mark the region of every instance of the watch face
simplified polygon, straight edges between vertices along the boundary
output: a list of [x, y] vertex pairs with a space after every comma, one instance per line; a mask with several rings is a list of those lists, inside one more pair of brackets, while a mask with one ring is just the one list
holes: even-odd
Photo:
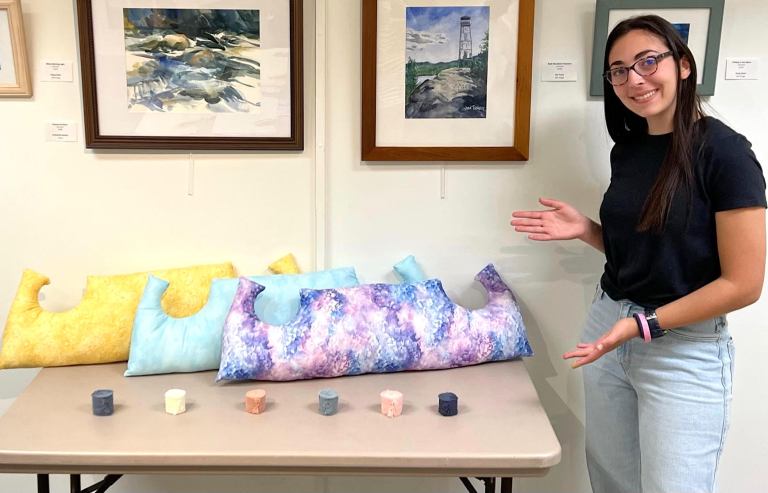
[[651, 309], [645, 309], [645, 318], [648, 323], [652, 339], [664, 336], [667, 331], [661, 328], [658, 322], [657, 316], [655, 310]]

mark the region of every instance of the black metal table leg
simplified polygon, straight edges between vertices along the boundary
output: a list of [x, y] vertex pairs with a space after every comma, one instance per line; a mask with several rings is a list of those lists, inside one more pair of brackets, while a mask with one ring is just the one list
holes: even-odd
[[504, 477], [506, 478], [501, 478], [501, 484], [500, 493], [512, 493], [513, 479], [514, 478], [508, 477]]
[[487, 477], [483, 478], [477, 478], [484, 482], [485, 487], [484, 490], [485, 493], [495, 493], [496, 479], [495, 477]]
[[[476, 478], [484, 483], [484, 493], [495, 493], [497, 481], [495, 477], [480, 477]], [[501, 487], [501, 493], [511, 493], [512, 479], [510, 478], [502, 478]], [[478, 493], [477, 491], [468, 478], [464, 477], [459, 478], [469, 493]]]
[[50, 493], [50, 489], [49, 474], [37, 474], [37, 489], [38, 493]]
[[104, 493], [123, 476], [120, 474], [109, 474], [104, 477], [104, 479], [82, 490], [81, 493]]
[[71, 474], [70, 477], [70, 492], [73, 493], [81, 493], [81, 476], [78, 474]]
[[477, 491], [467, 477], [459, 477], [460, 480], [469, 493], [477, 493]]

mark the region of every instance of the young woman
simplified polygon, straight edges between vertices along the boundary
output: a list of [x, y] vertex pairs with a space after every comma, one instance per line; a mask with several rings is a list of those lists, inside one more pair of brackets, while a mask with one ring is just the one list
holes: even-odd
[[549, 199], [539, 199], [546, 210], [513, 212], [512, 226], [538, 241], [579, 239], [606, 254], [605, 269], [588, 314], [581, 343], [562, 356], [583, 369], [586, 405], [586, 449], [590, 479], [594, 493], [699, 493], [714, 492], [716, 472], [729, 421], [734, 350], [724, 314], [755, 302], [761, 294], [765, 263], [765, 180], [749, 141], [718, 120], [703, 114], [696, 92], [696, 66], [692, 54], [671, 24], [657, 16], [641, 16], [622, 21], [608, 36], [604, 65], [605, 115], [608, 130], [615, 143], [610, 155], [611, 179], [600, 208], [600, 225], [565, 203]]

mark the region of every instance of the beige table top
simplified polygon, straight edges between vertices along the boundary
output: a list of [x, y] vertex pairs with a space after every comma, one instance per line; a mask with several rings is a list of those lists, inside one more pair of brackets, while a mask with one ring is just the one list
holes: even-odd
[[[521, 360], [448, 370], [383, 374], [291, 382], [214, 383], [215, 372], [123, 378], [125, 363], [117, 364], [43, 369], [0, 420], [0, 472], [81, 473], [379, 474], [461, 476], [541, 476], [560, 460], [561, 449]], [[390, 388], [404, 392], [405, 404], [402, 416], [390, 419], [379, 413], [379, 391]], [[115, 390], [115, 414], [108, 417], [92, 416], [90, 393], [101, 387]], [[187, 390], [187, 413], [175, 416], [164, 413], [164, 392], [173, 387]], [[266, 413], [254, 416], [244, 411], [244, 393], [252, 388], [264, 388], [269, 395]], [[339, 414], [329, 417], [318, 414], [317, 393], [324, 388], [332, 388], [340, 394]], [[437, 411], [437, 394], [449, 390], [459, 395], [459, 416], [443, 417]]]

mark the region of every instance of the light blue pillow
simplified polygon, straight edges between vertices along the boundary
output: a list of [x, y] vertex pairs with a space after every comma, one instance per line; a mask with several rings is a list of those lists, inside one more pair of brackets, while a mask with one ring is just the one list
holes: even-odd
[[[166, 314], [159, 303], [168, 286], [168, 282], [150, 275], [134, 320], [128, 364], [125, 376], [201, 371], [219, 368], [222, 329], [237, 289], [239, 279], [215, 279], [212, 283], [207, 303], [199, 312], [188, 317], [176, 318]], [[260, 319], [271, 324], [280, 325], [286, 324], [295, 318], [298, 311], [300, 290], [304, 288], [325, 289], [357, 286], [359, 283], [354, 268], [349, 267], [304, 274], [288, 275], [254, 276], [248, 278], [266, 287], [255, 303], [255, 310]]]
[[410, 255], [405, 258], [393, 266], [393, 268], [400, 278], [402, 279], [403, 283], [418, 283], [427, 280], [427, 278], [423, 271], [415, 259], [413, 255]]

